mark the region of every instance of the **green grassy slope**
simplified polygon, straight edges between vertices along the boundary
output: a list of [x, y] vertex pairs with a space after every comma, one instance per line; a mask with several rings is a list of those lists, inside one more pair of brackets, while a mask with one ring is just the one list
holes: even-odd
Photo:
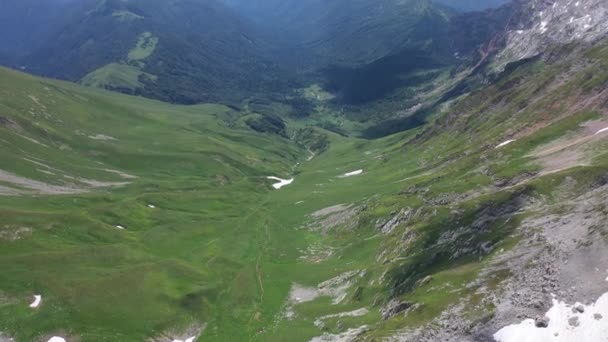
[[[608, 80], [606, 47], [599, 46], [584, 55], [576, 55], [560, 64], [529, 63], [502, 77], [492, 85], [461, 98], [444, 111], [431, 114], [429, 125], [377, 140], [349, 138], [328, 132], [329, 148], [308, 162], [308, 151], [277, 135], [258, 134], [247, 128], [242, 115], [218, 105], [175, 106], [37, 78], [6, 70], [0, 70], [1, 155], [4, 171], [57, 186], [76, 181], [63, 175], [102, 181], [130, 181], [126, 186], [97, 188], [77, 195], [0, 196], [0, 270], [0, 329], [23, 341], [37, 340], [50, 332], [89, 341], [140, 341], [173, 329], [183, 329], [192, 324], [207, 324], [200, 341], [306, 341], [323, 333], [335, 334], [366, 325], [365, 339], [383, 338], [396, 330], [426, 323], [451, 304], [474, 293], [477, 288], [467, 286], [492, 256], [510, 248], [518, 239], [513, 230], [529, 213], [522, 210], [522, 201], [541, 198], [551, 204], [553, 193], [567, 176], [577, 180], [582, 193], [608, 171], [607, 142], [604, 136], [592, 137], [584, 125], [607, 122], [603, 90]], [[335, 297], [324, 296], [294, 305], [287, 299], [294, 283], [310, 288], [347, 272], [356, 272]], [[538, 153], [557, 143], [582, 136], [577, 149], [582, 161], [548, 173]], [[383, 320], [379, 310], [392, 298], [416, 303], [415, 314]], [[407, 207], [414, 213], [385, 235], [379, 228]], [[264, 176], [296, 177], [292, 184], [276, 192]], [[310, 214], [336, 204], [350, 205], [349, 209], [315, 219]], [[471, 304], [471, 315], [481, 319], [493, 309]], [[42, 293], [44, 302], [38, 310], [27, 308], [32, 295]], [[368, 310], [355, 317], [323, 317], [364, 308]], [[495, 273], [491, 282], [476, 285], [494, 288], [507, 274]], [[139, 177], [128, 180], [99, 169], [117, 170]], [[362, 175], [344, 178], [340, 175], [363, 168]], [[499, 149], [495, 147], [510, 138], [516, 141]]]
[[[8, 330], [21, 340], [33, 340], [44, 333], [61, 330], [80, 336], [83, 341], [139, 341], [176, 325], [180, 326], [191, 321], [204, 322], [216, 316], [218, 303], [237, 300], [231, 287], [244, 286], [233, 280], [239, 274], [248, 275], [255, 261], [260, 229], [256, 224], [261, 214], [258, 210], [269, 187], [264, 175], [285, 175], [302, 152], [284, 139], [256, 134], [246, 129], [228, 129], [221, 125], [221, 117], [230, 115], [229, 108], [212, 105], [180, 107], [88, 89], [65, 83], [43, 80], [3, 69], [0, 90], [2, 119], [7, 125], [2, 127], [2, 171], [55, 185], [71, 182], [65, 175], [101, 181], [126, 180], [105, 168], [137, 176], [125, 187], [100, 189], [95, 192], [72, 196], [0, 197], [3, 232], [8, 234], [22, 227], [28, 227], [27, 239], [15, 241], [0, 239], [2, 272], [0, 283], [2, 295], [12, 299], [1, 310], [2, 330]], [[34, 291], [43, 293], [45, 305], [33, 313], [25, 305]], [[252, 303], [236, 301], [235, 308], [247, 309]], [[127, 231], [116, 230], [115, 225], [125, 226]], [[104, 140], [92, 139], [98, 136], [109, 137]]]

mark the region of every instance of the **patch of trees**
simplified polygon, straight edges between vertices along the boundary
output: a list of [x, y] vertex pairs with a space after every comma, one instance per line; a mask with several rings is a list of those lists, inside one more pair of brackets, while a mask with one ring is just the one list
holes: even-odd
[[284, 122], [278, 115], [268, 114], [256, 114], [245, 121], [248, 126], [252, 129], [258, 132], [276, 134], [285, 137], [287, 136], [286, 131], [286, 126]]

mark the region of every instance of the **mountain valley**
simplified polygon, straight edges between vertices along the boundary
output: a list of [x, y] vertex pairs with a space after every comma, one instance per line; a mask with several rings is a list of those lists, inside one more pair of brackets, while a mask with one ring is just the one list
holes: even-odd
[[154, 0], [51, 0], [47, 2], [0, 0], [1, 44], [0, 99], [0, 342], [334, 341], [483, 342], [606, 341], [608, 333], [608, 7], [602, 0], [516, 0], [512, 3], [473, 1], [381, 0], [324, 1]]

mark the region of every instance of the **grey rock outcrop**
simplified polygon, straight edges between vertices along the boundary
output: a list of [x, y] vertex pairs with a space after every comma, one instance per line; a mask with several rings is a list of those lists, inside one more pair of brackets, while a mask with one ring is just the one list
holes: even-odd
[[380, 309], [380, 312], [384, 320], [387, 320], [415, 306], [415, 304], [405, 301], [400, 301], [396, 299], [392, 299], [394, 300], [389, 301], [385, 306]]
[[513, 19], [505, 36], [505, 47], [494, 57], [493, 66], [494, 70], [501, 71], [509, 63], [537, 56], [544, 52], [549, 47], [556, 45], [565, 45], [577, 41], [591, 43], [606, 36], [608, 32], [608, 2], [604, 0], [516, 0]]
[[410, 208], [404, 208], [387, 221], [377, 221], [376, 226], [377, 230], [384, 234], [389, 234], [398, 226], [403, 223], [409, 222], [415, 215], [416, 211]]

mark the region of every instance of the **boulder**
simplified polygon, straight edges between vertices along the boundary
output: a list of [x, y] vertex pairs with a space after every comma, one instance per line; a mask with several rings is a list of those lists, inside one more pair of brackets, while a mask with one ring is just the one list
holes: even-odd
[[405, 311], [412, 307], [414, 304], [410, 302], [405, 301], [401, 301], [394, 299], [387, 303], [384, 307], [379, 310], [384, 320], [387, 320], [395, 316], [400, 313]]
[[546, 317], [536, 317], [535, 320], [535, 326], [539, 328], [547, 328], [549, 324], [549, 318], [545, 316]]

